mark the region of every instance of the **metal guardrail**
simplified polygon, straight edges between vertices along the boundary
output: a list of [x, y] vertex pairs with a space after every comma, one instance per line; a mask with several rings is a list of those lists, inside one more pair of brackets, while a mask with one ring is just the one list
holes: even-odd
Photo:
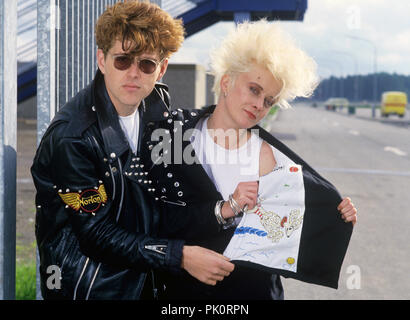
[[37, 0], [17, 0], [17, 8], [18, 12], [17, 16], [18, 26], [18, 42], [17, 53], [18, 61], [33, 61], [36, 59], [37, 43], [36, 33], [37, 21]]
[[162, 8], [170, 14], [171, 16], [176, 17], [188, 11], [197, 6], [198, 3], [206, 1], [204, 0], [190, 1], [186, 0], [163, 0], [162, 3]]
[[[37, 58], [37, 9], [38, 0], [17, 0], [18, 20], [18, 46], [17, 51], [18, 61], [35, 61]], [[156, 3], [166, 10], [174, 17], [178, 16], [187, 11], [190, 10], [205, 0], [152, 0], [151, 2]], [[102, 5], [118, 1], [96, 1], [92, 0], [91, 2], [98, 3]], [[90, 0], [81, 1], [85, 7], [89, 6]]]
[[16, 175], [17, 143], [17, 61], [16, 57], [17, 45], [16, 35], [17, 33], [17, 3], [13, 0], [2, 0], [0, 3], [0, 299], [15, 299], [15, 263], [16, 241]]

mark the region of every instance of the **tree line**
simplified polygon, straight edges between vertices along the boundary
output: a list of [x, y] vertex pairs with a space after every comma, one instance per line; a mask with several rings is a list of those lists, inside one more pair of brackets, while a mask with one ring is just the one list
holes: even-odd
[[402, 91], [407, 93], [408, 97], [410, 97], [410, 76], [382, 72], [381, 73], [362, 75], [355, 75], [343, 77], [334, 77], [334, 76], [322, 80], [316, 90], [312, 98], [313, 100], [324, 101], [331, 97], [344, 97], [351, 101], [380, 101], [382, 93], [386, 91]]

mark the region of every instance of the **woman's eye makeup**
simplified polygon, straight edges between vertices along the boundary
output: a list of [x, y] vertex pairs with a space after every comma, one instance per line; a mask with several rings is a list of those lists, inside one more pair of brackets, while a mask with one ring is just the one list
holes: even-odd
[[[270, 108], [275, 105], [276, 101], [276, 99], [272, 97], [268, 97], [264, 99], [264, 107], [266, 108]], [[255, 86], [249, 86], [250, 90], [255, 96], [259, 96], [261, 94], [261, 90], [259, 87]]]
[[252, 93], [258, 96], [260, 94], [261, 90], [259, 88], [254, 86], [250, 86], [250, 91], [251, 89]]
[[265, 98], [264, 101], [265, 108], [270, 108], [275, 105], [276, 101], [274, 98], [270, 97], [269, 98]]

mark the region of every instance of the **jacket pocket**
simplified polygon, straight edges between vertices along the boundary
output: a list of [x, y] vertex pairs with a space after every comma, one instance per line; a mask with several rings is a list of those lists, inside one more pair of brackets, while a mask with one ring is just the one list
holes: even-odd
[[60, 283], [61, 285], [59, 289], [58, 295], [65, 299], [76, 299], [79, 287], [82, 287], [83, 283], [87, 281], [85, 272], [89, 265], [89, 258], [82, 254], [80, 250], [78, 241], [70, 228], [66, 228], [61, 231], [62, 236], [55, 240], [51, 246], [50, 251], [54, 253], [52, 260], [53, 264], [58, 266], [60, 271]]

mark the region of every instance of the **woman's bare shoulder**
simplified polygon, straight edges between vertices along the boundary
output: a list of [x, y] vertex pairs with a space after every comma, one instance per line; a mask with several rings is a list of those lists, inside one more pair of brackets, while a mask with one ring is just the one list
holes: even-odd
[[259, 161], [260, 161], [259, 170], [259, 176], [262, 176], [267, 174], [272, 171], [275, 167], [276, 165], [276, 161], [271, 147], [267, 142], [263, 141], [260, 152], [260, 156]]

